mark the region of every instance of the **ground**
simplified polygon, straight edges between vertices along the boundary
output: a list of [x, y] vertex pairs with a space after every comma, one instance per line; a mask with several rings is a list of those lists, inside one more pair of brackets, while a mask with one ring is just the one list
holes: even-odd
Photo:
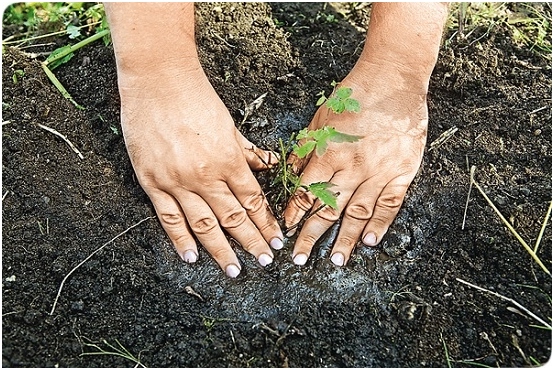
[[[244, 271], [235, 281], [226, 277], [203, 249], [198, 263], [190, 266], [181, 262], [156, 219], [152, 205], [134, 177], [119, 126], [119, 100], [113, 48], [99, 41], [80, 50], [69, 62], [54, 72], [84, 110], [79, 110], [61, 96], [42, 72], [39, 59], [9, 47], [2, 54], [2, 345], [3, 367], [108, 367], [135, 366], [132, 360], [113, 355], [86, 355], [117, 341], [147, 367], [403, 367], [490, 366], [517, 367], [546, 363], [551, 356], [552, 334], [516, 304], [459, 282], [458, 278], [512, 299], [550, 324], [552, 280], [534, 261], [500, 220], [481, 194], [473, 188], [462, 229], [471, 166], [476, 166], [476, 181], [533, 249], [552, 195], [551, 61], [518, 44], [500, 27], [492, 31], [477, 29], [467, 40], [447, 33], [431, 81], [429, 98], [430, 128], [423, 164], [387, 237], [378, 248], [358, 248], [348, 267], [336, 268], [327, 260], [336, 226], [322, 239], [306, 267], [292, 265], [290, 240], [269, 268], [263, 268], [237, 247]], [[238, 125], [243, 121], [244, 106], [266, 92], [264, 103], [239, 128], [257, 145], [277, 150], [279, 141], [307, 125], [316, 108], [317, 94], [347, 74], [362, 49], [370, 8], [366, 3], [344, 4], [339, 8], [323, 3], [277, 3], [221, 4], [197, 4], [197, 40], [204, 69]], [[551, 269], [552, 229], [549, 221], [538, 249], [538, 257]], [[258, 175], [277, 215], [281, 211], [271, 173]], [[82, 160], [61, 139], [36, 124], [46, 125], [65, 135], [83, 153]], [[51, 315], [61, 281], [76, 265], [104, 244], [104, 248], [75, 270], [67, 280]], [[441, 145], [430, 145], [453, 127], [458, 130]], [[135, 225], [111, 243], [105, 243]]]

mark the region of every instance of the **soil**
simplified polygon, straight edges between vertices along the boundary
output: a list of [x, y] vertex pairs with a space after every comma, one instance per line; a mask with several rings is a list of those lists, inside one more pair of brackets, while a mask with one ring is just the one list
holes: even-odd
[[[113, 49], [99, 41], [78, 51], [70, 61], [55, 70], [57, 77], [85, 110], [78, 110], [51, 85], [37, 59], [10, 47], [2, 54], [2, 359], [6, 367], [134, 367], [133, 361], [114, 355], [85, 355], [117, 342], [149, 367], [402, 367], [489, 366], [520, 367], [549, 361], [553, 335], [514, 303], [460, 283], [459, 278], [513, 299], [549, 323], [552, 313], [552, 279], [535, 263], [476, 189], [472, 190], [464, 229], [462, 225], [469, 186], [469, 168], [475, 164], [477, 182], [533, 248], [552, 197], [552, 156], [551, 61], [515, 43], [501, 26], [489, 33], [479, 28], [466, 40], [446, 33], [429, 92], [430, 128], [424, 162], [391, 229], [379, 248], [358, 248], [348, 266], [336, 269], [327, 259], [337, 225], [319, 243], [306, 267], [291, 264], [292, 241], [276, 253], [275, 263], [264, 269], [237, 247], [244, 270], [237, 280], [227, 278], [201, 247], [199, 261], [192, 266], [181, 262], [156, 219], [151, 217], [108, 244], [68, 277], [54, 311], [50, 312], [64, 276], [91, 253], [139, 221], [155, 215], [153, 207], [134, 177], [119, 125], [119, 100]], [[197, 40], [204, 69], [237, 123], [242, 123], [245, 105], [267, 92], [264, 103], [239, 128], [259, 146], [278, 150], [278, 140], [306, 126], [314, 112], [318, 93], [344, 77], [353, 66], [363, 46], [370, 9], [369, 4], [279, 3], [197, 4]], [[551, 270], [552, 230], [549, 220], [537, 254]], [[275, 201], [272, 173], [258, 175], [278, 215], [282, 204]], [[85, 155], [82, 161], [61, 139], [36, 125], [43, 124], [64, 134]], [[439, 147], [429, 145], [454, 126], [458, 130]], [[14, 83], [15, 70], [25, 71]]]

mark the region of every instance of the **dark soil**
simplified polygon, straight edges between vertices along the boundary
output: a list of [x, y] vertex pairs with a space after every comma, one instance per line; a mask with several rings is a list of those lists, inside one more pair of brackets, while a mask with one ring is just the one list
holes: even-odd
[[[426, 150], [423, 165], [388, 236], [378, 249], [359, 248], [347, 267], [335, 268], [327, 259], [336, 226], [321, 243], [305, 268], [292, 265], [290, 241], [269, 268], [261, 268], [251, 256], [237, 249], [244, 271], [238, 279], [228, 279], [202, 249], [199, 262], [191, 266], [181, 262], [156, 219], [150, 219], [125, 233], [76, 270], [66, 282], [53, 315], [49, 315], [62, 279], [69, 271], [99, 247], [139, 221], [155, 215], [151, 203], [135, 179], [119, 128], [119, 100], [113, 49], [100, 41], [77, 52], [71, 61], [55, 70], [58, 78], [85, 110], [81, 111], [62, 98], [43, 73], [38, 60], [9, 47], [2, 55], [2, 238], [2, 366], [51, 367], [106, 367], [135, 366], [132, 361], [112, 355], [82, 356], [97, 350], [85, 344], [94, 343], [109, 351], [103, 340], [115, 345], [116, 340], [149, 367], [445, 367], [449, 358], [454, 366], [489, 366], [518, 367], [549, 361], [553, 334], [521, 310], [514, 311], [515, 304], [459, 283], [457, 277], [511, 298], [550, 323], [552, 279], [538, 267], [477, 191], [472, 191], [465, 228], [461, 228], [469, 182], [469, 166], [477, 166], [476, 178], [500, 210], [533, 248], [551, 199], [552, 169], [551, 62], [516, 44], [502, 28], [488, 34], [479, 29], [466, 41], [454, 38], [443, 46], [431, 83], [429, 145], [454, 126], [459, 130], [439, 148]], [[244, 105], [267, 92], [265, 102], [240, 129], [258, 145], [278, 150], [277, 142], [309, 123], [318, 93], [348, 74], [362, 48], [370, 7], [366, 4], [342, 4], [340, 11], [322, 3], [220, 4], [202, 3], [197, 5], [197, 41], [206, 72], [237, 123], [242, 122]], [[551, 269], [552, 229], [549, 221], [537, 255]], [[35, 125], [44, 124], [67, 136], [85, 156], [82, 161], [61, 139]], [[271, 201], [276, 195], [267, 174], [259, 177]], [[12, 77], [17, 69], [25, 71], [15, 84]], [[203, 298], [188, 294], [188, 285]], [[273, 204], [278, 214], [282, 204]]]

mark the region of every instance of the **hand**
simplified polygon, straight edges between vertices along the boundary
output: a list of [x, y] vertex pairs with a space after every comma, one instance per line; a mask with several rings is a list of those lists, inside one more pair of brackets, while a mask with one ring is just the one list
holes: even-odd
[[[421, 163], [427, 132], [427, 112], [426, 95], [417, 89], [412, 89], [409, 82], [378, 73], [381, 69], [359, 63], [340, 85], [353, 88], [352, 97], [360, 102], [362, 112], [335, 114], [324, 105], [319, 108], [309, 126], [310, 131], [328, 125], [343, 133], [362, 136], [362, 140], [352, 143], [330, 143], [322, 157], [312, 152], [311, 157], [301, 159], [292, 154], [289, 160], [297, 171], [302, 171], [301, 184], [306, 185], [317, 182], [330, 182], [337, 185], [330, 189], [339, 193], [337, 200], [338, 208], [325, 207], [306, 220], [296, 241], [293, 253], [293, 262], [298, 265], [305, 264], [315, 243], [332, 224], [344, 213], [341, 226], [331, 254], [331, 261], [338, 266], [346, 264], [360, 236], [365, 245], [377, 246], [398, 212], [408, 187], [415, 176]], [[286, 227], [297, 224], [306, 213], [318, 209], [322, 203], [311, 194], [300, 188], [291, 199], [284, 213]]]
[[184, 69], [164, 70], [162, 75], [148, 76], [130, 76], [123, 73], [118, 74], [122, 107], [122, 126], [128, 151], [139, 182], [154, 204], [158, 218], [182, 259], [187, 262], [196, 262], [198, 255], [194, 234], [229, 277], [236, 277], [240, 272], [240, 263], [222, 231], [222, 227], [264, 266], [272, 262], [273, 254], [269, 245], [276, 249], [282, 248], [282, 233], [255, 178], [250, 169], [260, 170], [277, 163], [278, 159], [273, 153], [260, 150], [239, 133], [228, 111], [211, 86], [199, 64], [192, 68]]

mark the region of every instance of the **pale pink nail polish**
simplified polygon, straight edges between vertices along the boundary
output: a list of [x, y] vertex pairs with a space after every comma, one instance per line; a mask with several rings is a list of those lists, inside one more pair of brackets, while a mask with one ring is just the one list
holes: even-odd
[[190, 250], [187, 250], [184, 254], [183, 258], [185, 262], [189, 263], [193, 263], [197, 261], [198, 256], [197, 255], [194, 251]]
[[305, 265], [306, 261], [307, 263], [308, 256], [302, 253], [300, 253], [294, 257], [293, 262], [297, 265]]
[[366, 234], [364, 238], [363, 239], [363, 243], [369, 246], [374, 246], [377, 244], [377, 240], [376, 236], [373, 232], [369, 232], [371, 233]]
[[273, 249], [278, 250], [282, 249], [284, 245], [283, 244], [282, 240], [278, 238], [273, 238], [270, 243], [270, 245]]
[[236, 265], [232, 264], [227, 266], [225, 271], [226, 271], [227, 276], [233, 278], [237, 277], [240, 273], [240, 270]]
[[270, 256], [266, 254], [261, 254], [258, 258], [258, 262], [264, 267], [272, 263], [273, 262], [273, 258]]
[[333, 254], [331, 258], [331, 261], [337, 266], [343, 266], [344, 262], [344, 257], [342, 253], [338, 252], [334, 254]]

